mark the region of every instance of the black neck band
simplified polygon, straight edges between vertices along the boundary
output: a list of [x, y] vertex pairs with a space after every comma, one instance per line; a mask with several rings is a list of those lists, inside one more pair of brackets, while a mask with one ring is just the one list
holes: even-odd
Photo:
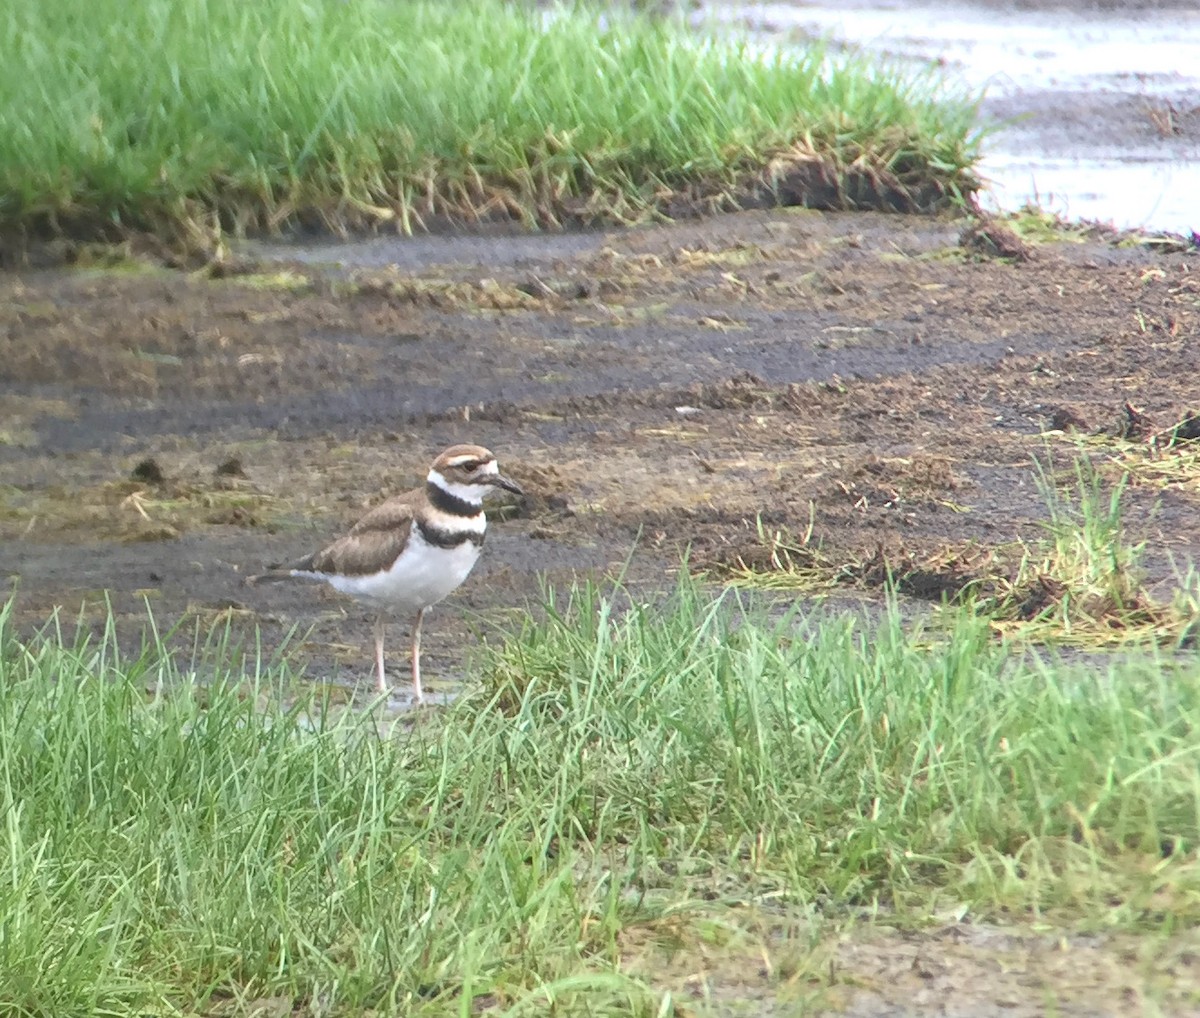
[[466, 543], [471, 543], [481, 548], [485, 539], [483, 532], [446, 530], [419, 521], [416, 526], [421, 536], [428, 544], [445, 549], [451, 549], [456, 548]]
[[473, 503], [457, 496], [447, 491], [431, 480], [427, 485], [427, 495], [432, 506], [438, 510], [447, 514], [467, 518], [473, 518], [481, 512], [481, 503]]

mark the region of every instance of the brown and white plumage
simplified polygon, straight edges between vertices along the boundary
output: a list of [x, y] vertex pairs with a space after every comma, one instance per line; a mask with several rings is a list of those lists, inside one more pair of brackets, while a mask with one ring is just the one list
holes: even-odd
[[308, 556], [249, 579], [250, 583], [295, 579], [320, 580], [376, 610], [375, 659], [378, 688], [387, 689], [383, 650], [386, 614], [407, 611], [415, 614], [412, 649], [412, 677], [415, 698], [421, 699], [420, 658], [421, 627], [425, 612], [464, 582], [480, 555], [486, 532], [486, 518], [482, 506], [484, 494], [497, 487], [522, 495], [520, 486], [500, 473], [493, 454], [478, 445], [455, 445], [445, 450], [432, 463], [423, 487], [393, 497], [368, 512], [343, 536]]

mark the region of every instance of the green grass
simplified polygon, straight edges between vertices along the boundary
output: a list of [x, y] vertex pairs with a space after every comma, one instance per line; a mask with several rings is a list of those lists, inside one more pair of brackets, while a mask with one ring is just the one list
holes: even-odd
[[1101, 232], [1096, 225], [1073, 222], [1057, 214], [1030, 203], [1011, 213], [1000, 214], [995, 220], [1012, 229], [1021, 240], [1035, 244], [1070, 243], [1082, 243], [1094, 238]]
[[1124, 524], [1124, 502], [1131, 474], [1121, 472], [1114, 483], [1108, 483], [1091, 458], [1077, 454], [1065, 478], [1054, 475], [1052, 465], [1037, 464], [1036, 483], [1049, 511], [1041, 541], [1021, 542], [1022, 553], [1013, 575], [991, 585], [997, 589], [975, 606], [998, 628], [1031, 639], [1095, 646], [1107, 643], [1177, 643], [1194, 637], [1200, 622], [1200, 587], [1193, 569], [1180, 578], [1171, 603], [1162, 603], [1146, 589], [1144, 564], [1145, 542], [1131, 542]]
[[890, 925], [917, 927], [948, 911], [975, 919], [1035, 917], [1067, 927], [1170, 931], [1200, 922], [1200, 738], [1200, 666], [1193, 655], [1065, 662], [1015, 652], [993, 638], [985, 621], [964, 613], [948, 632], [904, 625], [894, 611], [870, 625], [861, 618], [769, 620], [727, 594], [715, 597], [686, 582], [662, 604], [618, 608], [628, 597], [583, 587], [487, 662], [476, 693], [411, 727], [299, 697], [286, 672], [216, 641], [199, 684], [153, 640], [137, 659], [120, 658], [113, 635], [17, 639], [0, 613], [0, 1015], [246, 1013], [264, 999], [334, 1014], [583, 1014], [673, 1014], [660, 977], [667, 960], [702, 944], [729, 946], [770, 931], [839, 927], [882, 913]]
[[732, 194], [771, 162], [824, 184], [812, 193], [813, 204], [871, 204], [904, 193], [923, 202], [972, 190], [978, 139], [972, 101], [945, 94], [934, 77], [906, 75], [853, 58], [828, 58], [819, 48], [761, 59], [737, 39], [698, 39], [671, 22], [578, 7], [547, 12], [495, 0], [466, 3], [378, 0], [95, 0], [11, 0], [0, 13], [5, 72], [0, 78], [0, 229], [107, 237], [142, 228], [181, 234], [269, 228], [295, 221], [350, 226], [393, 221], [408, 230], [434, 217], [515, 217], [531, 225], [630, 216], [696, 199]]

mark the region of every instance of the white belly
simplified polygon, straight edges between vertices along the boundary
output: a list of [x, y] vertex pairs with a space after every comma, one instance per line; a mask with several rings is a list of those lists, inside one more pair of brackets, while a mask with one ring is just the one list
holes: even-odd
[[479, 558], [480, 546], [468, 540], [453, 548], [436, 547], [426, 543], [415, 526], [411, 531], [408, 545], [390, 569], [370, 575], [348, 577], [321, 575], [327, 582], [337, 590], [376, 608], [399, 612], [415, 612], [440, 601], [463, 583]]

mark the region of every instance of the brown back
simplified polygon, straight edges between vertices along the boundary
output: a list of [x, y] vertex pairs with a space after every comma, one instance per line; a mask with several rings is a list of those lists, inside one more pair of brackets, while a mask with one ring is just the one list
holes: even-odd
[[412, 501], [418, 492], [409, 492], [389, 499], [364, 515], [347, 534], [292, 566], [301, 570], [357, 576], [366, 575], [388, 568], [399, 555], [408, 539], [413, 523]]

